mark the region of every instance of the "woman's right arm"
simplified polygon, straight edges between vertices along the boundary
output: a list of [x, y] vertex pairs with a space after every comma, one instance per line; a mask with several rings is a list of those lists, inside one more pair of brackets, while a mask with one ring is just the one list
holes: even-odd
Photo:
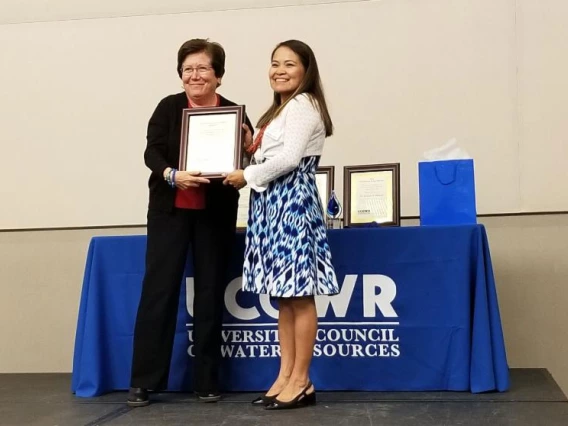
[[[149, 121], [147, 133], [147, 145], [144, 154], [145, 164], [155, 173], [162, 176], [165, 179], [171, 168], [167, 161], [166, 156], [168, 148], [169, 124], [170, 115], [168, 114], [171, 109], [168, 100], [169, 98], [164, 98], [158, 105]], [[174, 178], [176, 187], [184, 190], [190, 187], [196, 187], [204, 183], [209, 183], [209, 180], [200, 176], [200, 172], [196, 171], [177, 171]]]
[[144, 155], [145, 165], [157, 174], [163, 176], [166, 169], [170, 167], [166, 159], [168, 136], [169, 129], [168, 120], [168, 103], [166, 97], [157, 106], [149, 121], [147, 131], [147, 143]]

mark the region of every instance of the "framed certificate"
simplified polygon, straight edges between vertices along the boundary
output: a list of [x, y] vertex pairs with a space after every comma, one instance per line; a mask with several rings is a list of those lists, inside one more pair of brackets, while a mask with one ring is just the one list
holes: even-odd
[[344, 226], [349, 227], [361, 226], [373, 223], [385, 226], [400, 226], [400, 164], [396, 163], [386, 164], [350, 166], [344, 166]]
[[199, 171], [205, 178], [222, 178], [223, 173], [228, 173], [241, 168], [243, 159], [242, 134], [242, 125], [245, 117], [244, 106], [211, 107], [184, 109], [182, 117], [182, 129], [181, 136], [179, 170], [186, 171]]
[[244, 231], [247, 227], [248, 217], [251, 188], [247, 185], [238, 191], [240, 195], [239, 197], [237, 215], [237, 222], [236, 227], [238, 231]]
[[331, 194], [334, 188], [334, 166], [319, 166], [316, 172], [316, 183], [318, 191], [322, 205], [324, 213], [325, 214], [327, 208], [327, 204], [331, 196]]

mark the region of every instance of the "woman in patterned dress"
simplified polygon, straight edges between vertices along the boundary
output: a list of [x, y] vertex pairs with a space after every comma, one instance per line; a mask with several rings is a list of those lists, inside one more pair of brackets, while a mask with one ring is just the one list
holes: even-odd
[[317, 332], [317, 315], [314, 296], [338, 294], [339, 290], [327, 239], [324, 216], [317, 189], [315, 176], [325, 139], [332, 134], [333, 126], [325, 101], [316, 60], [311, 48], [298, 40], [289, 40], [278, 45], [273, 51], [269, 78], [274, 94], [274, 102], [256, 124], [260, 130], [248, 152], [254, 153], [252, 164], [243, 170], [237, 170], [227, 176], [225, 183], [240, 188], [247, 184], [251, 187], [251, 195], [243, 272], [243, 291], [268, 294], [278, 300], [279, 313], [278, 328], [281, 353], [281, 363], [278, 377], [266, 394], [254, 400], [253, 404], [263, 405], [268, 409], [291, 408], [315, 403], [315, 390], [308, 376]]

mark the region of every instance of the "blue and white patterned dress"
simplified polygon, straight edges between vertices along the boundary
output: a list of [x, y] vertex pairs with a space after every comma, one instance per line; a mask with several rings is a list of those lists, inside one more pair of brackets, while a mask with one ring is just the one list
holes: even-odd
[[245, 177], [252, 188], [251, 192], [243, 273], [243, 291], [268, 294], [273, 297], [282, 298], [337, 294], [339, 290], [327, 236], [324, 216], [316, 184], [315, 174], [319, 162], [325, 131], [321, 118], [305, 94], [294, 100], [283, 111], [272, 128], [267, 127], [262, 145], [264, 149], [255, 155], [255, 159], [261, 163], [245, 169]]

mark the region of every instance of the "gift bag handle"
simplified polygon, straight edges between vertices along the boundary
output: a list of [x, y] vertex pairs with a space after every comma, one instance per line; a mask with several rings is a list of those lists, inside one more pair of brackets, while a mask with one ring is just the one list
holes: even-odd
[[455, 182], [457, 174], [457, 164], [439, 164], [435, 166], [435, 173], [438, 180], [442, 185], [449, 185]]

